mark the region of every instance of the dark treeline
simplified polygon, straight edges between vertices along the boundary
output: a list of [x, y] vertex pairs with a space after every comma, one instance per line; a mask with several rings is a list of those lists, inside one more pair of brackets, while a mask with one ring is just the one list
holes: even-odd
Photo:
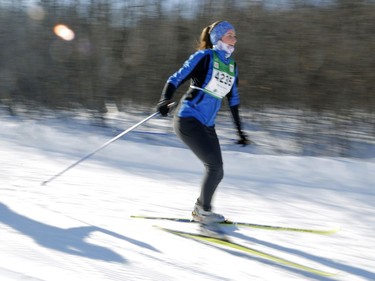
[[[236, 26], [239, 40], [235, 54], [240, 73], [240, 87], [243, 106], [250, 107], [273, 106], [335, 111], [358, 109], [373, 112], [375, 103], [374, 87], [375, 83], [375, 5], [362, 1], [335, 1], [335, 5], [323, 6], [310, 6], [298, 3], [306, 1], [291, 1], [293, 8], [280, 10], [270, 9], [250, 1], [237, 5], [235, 1], [198, 1], [199, 9], [186, 17], [188, 7], [182, 5], [167, 10], [162, 0], [116, 1], [92, 1], [84, 5], [71, 0], [69, 5], [50, 0], [41, 1], [41, 6], [28, 8], [19, 0], [10, 5], [0, 4], [0, 102], [11, 110], [20, 105], [31, 107], [65, 108], [80, 107], [105, 113], [107, 102], [115, 103], [120, 110], [130, 104], [143, 104], [149, 106], [155, 104], [167, 77], [175, 71], [194, 50], [195, 44], [203, 27], [218, 19], [227, 19]], [[53, 27], [60, 22], [68, 26], [75, 32], [75, 40], [65, 41], [54, 35]]]

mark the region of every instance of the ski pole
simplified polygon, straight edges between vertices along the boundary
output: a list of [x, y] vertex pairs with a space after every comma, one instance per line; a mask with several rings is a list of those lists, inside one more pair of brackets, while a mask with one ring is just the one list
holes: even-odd
[[[151, 115], [134, 125], [116, 136], [100, 146], [88, 154], [72, 164], [60, 172], [56, 174], [47, 180], [42, 182], [42, 185], [45, 185], [52, 181], [66, 172], [76, 166], [80, 163], [86, 160], [92, 156], [96, 153], [123, 136], [136, 128], [151, 119], [160, 114], [159, 112], [156, 112]], [[173, 102], [167, 106], [171, 108], [175, 106], [175, 102]]]

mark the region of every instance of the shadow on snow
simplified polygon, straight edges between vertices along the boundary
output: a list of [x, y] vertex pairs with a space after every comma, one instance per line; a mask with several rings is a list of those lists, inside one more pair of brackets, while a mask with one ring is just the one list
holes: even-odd
[[24, 235], [28, 236], [41, 246], [69, 254], [102, 261], [123, 263], [127, 261], [120, 255], [114, 251], [108, 248], [90, 243], [84, 240], [89, 237], [90, 233], [97, 231], [111, 236], [151, 250], [157, 251], [155, 248], [147, 244], [105, 229], [91, 225], [87, 226], [76, 227], [65, 229], [42, 223], [22, 215], [18, 214], [10, 209], [4, 204], [0, 202], [0, 223], [5, 224]]

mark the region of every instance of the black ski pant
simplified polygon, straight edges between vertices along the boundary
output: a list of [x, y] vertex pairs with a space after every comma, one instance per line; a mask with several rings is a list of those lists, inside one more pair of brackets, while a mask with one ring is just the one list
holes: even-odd
[[212, 198], [218, 185], [221, 181], [224, 175], [223, 168], [222, 154], [218, 138], [214, 127], [208, 127], [204, 125], [199, 121], [192, 117], [180, 117], [174, 116], [174, 128], [177, 135], [191, 150], [201, 161], [205, 167], [205, 174], [203, 178], [200, 195], [197, 201], [199, 205], [200, 205], [207, 211], [211, 210], [211, 204]]

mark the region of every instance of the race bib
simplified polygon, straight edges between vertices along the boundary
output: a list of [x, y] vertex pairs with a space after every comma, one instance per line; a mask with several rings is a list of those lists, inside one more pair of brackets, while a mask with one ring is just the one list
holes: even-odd
[[218, 57], [214, 51], [213, 74], [211, 79], [204, 89], [204, 91], [213, 96], [217, 98], [221, 99], [227, 95], [231, 91], [234, 81], [235, 81], [234, 62], [232, 59], [228, 65], [221, 61]]

